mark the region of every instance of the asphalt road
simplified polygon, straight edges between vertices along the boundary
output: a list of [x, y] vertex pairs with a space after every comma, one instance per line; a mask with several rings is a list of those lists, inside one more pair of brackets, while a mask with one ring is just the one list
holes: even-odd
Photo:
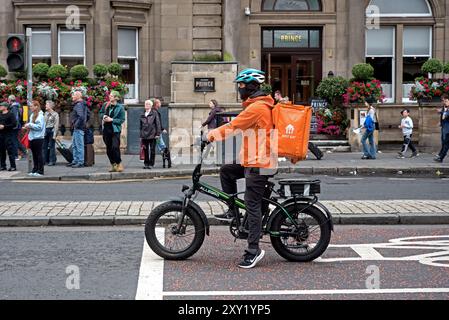
[[[22, 201], [26, 200], [57, 201], [164, 201], [179, 195], [183, 184], [191, 184], [191, 179], [177, 179], [173, 180], [161, 180], [128, 182], [82, 183], [72, 183], [54, 182], [40, 183], [22, 182], [0, 181], [0, 201]], [[449, 179], [403, 178], [368, 177], [362, 178], [340, 178], [324, 176], [312, 177], [322, 181], [322, 189], [321, 200], [398, 200], [406, 199], [433, 200], [447, 200], [449, 189]], [[203, 181], [218, 187], [221, 185], [217, 176], [203, 177]], [[211, 198], [200, 196], [198, 200], [207, 200]], [[301, 177], [291, 175], [287, 178]], [[281, 175], [277, 178], [286, 178]]]
[[265, 257], [254, 270], [241, 270], [236, 267], [245, 246], [245, 242], [234, 242], [225, 227], [214, 227], [198, 253], [189, 260], [176, 262], [161, 260], [144, 247], [143, 227], [71, 228], [0, 228], [0, 299], [133, 299], [148, 295], [162, 299], [290, 299], [449, 299], [449, 226], [337, 226], [331, 245], [320, 261], [305, 264], [291, 263], [284, 260], [265, 242], [261, 246], [267, 252]]

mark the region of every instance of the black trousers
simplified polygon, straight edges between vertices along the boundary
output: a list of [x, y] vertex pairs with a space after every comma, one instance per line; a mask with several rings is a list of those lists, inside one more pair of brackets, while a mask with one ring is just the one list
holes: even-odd
[[417, 151], [412, 141], [412, 135], [408, 135], [410, 136], [404, 136], [404, 141], [402, 149], [401, 153], [402, 152], [405, 156], [405, 154], [409, 148], [414, 154]]
[[36, 139], [30, 141], [30, 148], [32, 152], [33, 162], [33, 168], [32, 173], [37, 173], [43, 175], [44, 173], [44, 166], [43, 149], [44, 139]]
[[123, 161], [121, 160], [120, 147], [120, 133], [116, 133], [107, 131], [103, 131], [103, 140], [106, 146], [108, 158], [111, 164], [119, 164]]
[[14, 137], [13, 133], [9, 133], [5, 134], [0, 134], [0, 164], [1, 168], [6, 168], [6, 161], [7, 153], [9, 158], [11, 168], [16, 168], [15, 159], [16, 156], [14, 150]]
[[447, 155], [449, 151], [449, 133], [442, 135], [442, 148], [439, 154], [439, 157], [442, 159], [444, 159]]
[[248, 238], [248, 251], [253, 254], [258, 253], [260, 236], [262, 231], [262, 216], [263, 198], [265, 194], [267, 183], [270, 176], [261, 175], [258, 168], [244, 168], [243, 166], [236, 164], [223, 165], [220, 171], [220, 177], [223, 191], [229, 194], [237, 194], [237, 180], [245, 177], [246, 187], [244, 198], [245, 204], [247, 209], [249, 233]]
[[144, 165], [153, 167], [155, 165], [156, 147], [156, 140], [154, 139], [142, 139], [142, 144], [144, 145], [145, 149], [145, 154]]

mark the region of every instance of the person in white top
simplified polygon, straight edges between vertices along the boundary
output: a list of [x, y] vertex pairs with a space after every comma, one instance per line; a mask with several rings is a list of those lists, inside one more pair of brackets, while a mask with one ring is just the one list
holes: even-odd
[[412, 152], [411, 158], [418, 156], [418, 153], [412, 141], [413, 127], [414, 129], [413, 121], [410, 117], [410, 112], [407, 108], [401, 112], [402, 118], [401, 125], [398, 127], [403, 130], [402, 131], [404, 137], [404, 141], [401, 152], [399, 152], [399, 154], [398, 158], [403, 159], [404, 159], [406, 153], [409, 148]]

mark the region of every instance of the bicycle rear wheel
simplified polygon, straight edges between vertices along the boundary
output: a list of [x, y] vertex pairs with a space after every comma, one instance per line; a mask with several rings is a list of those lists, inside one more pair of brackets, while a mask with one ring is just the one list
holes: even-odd
[[168, 202], [156, 207], [147, 218], [145, 226], [145, 235], [147, 243], [154, 252], [161, 257], [168, 260], [184, 260], [192, 256], [200, 249], [205, 237], [205, 225], [200, 215], [191, 208], [187, 208], [186, 213], [180, 228], [178, 228], [178, 222], [182, 213], [182, 204], [177, 202]]
[[327, 216], [320, 210], [314, 207], [309, 207], [305, 205], [293, 205], [286, 209], [298, 225], [298, 227], [293, 224], [285, 213], [279, 211], [273, 219], [271, 226], [271, 243], [278, 254], [289, 261], [300, 262], [309, 262], [314, 260], [323, 254], [329, 245], [331, 237], [331, 227]]

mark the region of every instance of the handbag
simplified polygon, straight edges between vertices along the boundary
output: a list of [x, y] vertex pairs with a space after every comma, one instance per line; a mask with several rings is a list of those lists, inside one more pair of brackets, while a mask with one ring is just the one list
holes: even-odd
[[145, 154], [146, 150], [145, 146], [142, 142], [142, 141], [141, 139], [140, 148], [140, 160], [145, 160]]

